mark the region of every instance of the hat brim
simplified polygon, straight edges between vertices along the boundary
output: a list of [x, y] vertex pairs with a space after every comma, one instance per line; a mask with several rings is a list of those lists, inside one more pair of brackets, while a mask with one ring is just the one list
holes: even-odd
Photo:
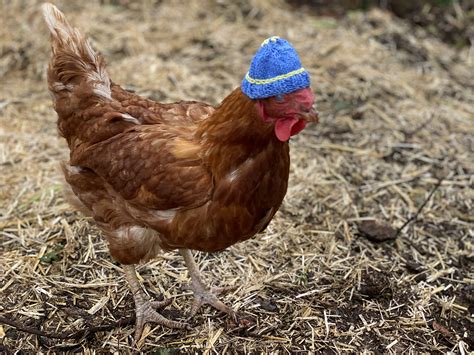
[[295, 75], [288, 78], [285, 78], [274, 82], [262, 84], [257, 84], [249, 82], [246, 78], [243, 79], [242, 84], [242, 92], [246, 95], [251, 99], [261, 99], [284, 94], [287, 94], [310, 86], [310, 78], [308, 73], [309, 72], [305, 71]]

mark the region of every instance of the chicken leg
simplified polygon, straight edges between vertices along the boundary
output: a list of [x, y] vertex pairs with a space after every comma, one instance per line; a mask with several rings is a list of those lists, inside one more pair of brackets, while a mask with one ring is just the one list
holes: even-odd
[[218, 299], [217, 296], [222, 293], [236, 288], [235, 287], [209, 288], [203, 282], [197, 265], [193, 257], [192, 252], [188, 249], [180, 249], [180, 253], [183, 257], [191, 277], [191, 283], [190, 287], [194, 294], [194, 299], [190, 313], [190, 318], [194, 316], [202, 305], [207, 304], [227, 314], [236, 320], [236, 315], [233, 310]]
[[159, 301], [151, 301], [142, 289], [136, 274], [135, 265], [123, 265], [123, 269], [127, 280], [130, 286], [134, 298], [136, 313], [136, 319], [135, 334], [134, 338], [136, 343], [140, 340], [145, 323], [150, 322], [159, 324], [169, 328], [179, 328], [177, 329], [190, 328], [188, 323], [174, 321], [166, 318], [157, 312], [156, 309], [161, 309], [171, 304], [172, 300], [170, 299]]

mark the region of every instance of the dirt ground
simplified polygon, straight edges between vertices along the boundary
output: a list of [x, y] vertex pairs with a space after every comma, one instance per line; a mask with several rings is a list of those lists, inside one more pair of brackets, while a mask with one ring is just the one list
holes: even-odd
[[[377, 352], [396, 353], [467, 353], [474, 350], [474, 222], [473, 161], [474, 139], [474, 48], [454, 49], [427, 32], [379, 10], [351, 12], [337, 20], [293, 7], [279, 0], [149, 1], [56, 1], [72, 23], [86, 33], [107, 60], [111, 79], [140, 94], [161, 101], [193, 99], [217, 104], [238, 85], [261, 41], [272, 34], [288, 38], [300, 53], [304, 65], [311, 74], [321, 118], [320, 126], [310, 127], [291, 141], [292, 166], [288, 194], [282, 207], [264, 234], [217, 254], [198, 254], [199, 265], [209, 283], [215, 286], [237, 286], [222, 299], [249, 319], [248, 324], [236, 326], [228, 318], [205, 306], [192, 321], [194, 329], [178, 331], [151, 326], [146, 329], [147, 336], [140, 343], [141, 350], [165, 354], [178, 352], [221, 353]], [[68, 207], [62, 196], [59, 162], [68, 158], [65, 144], [57, 135], [56, 118], [46, 86], [45, 71], [50, 53], [48, 33], [35, 0], [14, 0], [1, 2], [0, 61], [0, 353], [63, 352], [133, 352], [134, 303], [120, 266], [110, 258], [106, 244], [90, 221]], [[143, 283], [151, 297], [174, 297], [173, 305], [162, 313], [174, 319], [186, 319], [192, 296], [183, 288], [190, 279], [178, 253], [166, 253], [139, 267]], [[376, 229], [367, 221], [375, 219], [398, 229], [411, 220], [397, 235]]]

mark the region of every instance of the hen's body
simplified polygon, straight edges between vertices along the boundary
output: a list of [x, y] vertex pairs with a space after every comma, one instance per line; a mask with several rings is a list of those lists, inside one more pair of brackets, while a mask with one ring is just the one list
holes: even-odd
[[[166, 319], [154, 310], [167, 305], [169, 301], [153, 302], [145, 295], [139, 284], [133, 264], [151, 259], [162, 249], [179, 249], [184, 258], [192, 280], [191, 286], [195, 297], [191, 313], [195, 314], [202, 304], [208, 304], [235, 317], [234, 311], [215, 297], [221, 290], [207, 288], [202, 281], [189, 249], [213, 252], [247, 239], [264, 230], [280, 206], [286, 192], [289, 172], [289, 151], [287, 139], [302, 130], [308, 121], [317, 121], [317, 114], [312, 108], [314, 98], [307, 80], [286, 94], [251, 100], [238, 87], [216, 108], [203, 103], [187, 102], [164, 104], [154, 102], [125, 91], [110, 81], [103, 58], [95, 52], [85, 38], [68, 24], [62, 13], [52, 5], [44, 4], [43, 11], [50, 31], [53, 54], [48, 69], [48, 84], [58, 116], [59, 133], [67, 140], [70, 151], [70, 161], [62, 164], [66, 180], [72, 191], [72, 204], [94, 219], [107, 239], [111, 255], [122, 264], [135, 300], [137, 319], [135, 341], [141, 336], [145, 322], [155, 322], [169, 327], [184, 328], [187, 324]], [[302, 73], [305, 69], [301, 68], [270, 81]], [[276, 36], [269, 40], [277, 43]]]
[[[154, 257], [160, 249], [186, 248], [210, 252], [221, 250], [235, 243], [249, 238], [264, 229], [278, 209], [286, 192], [289, 167], [289, 145], [272, 137], [272, 131], [256, 116], [255, 104], [237, 89], [216, 109], [202, 103], [184, 102], [173, 104], [157, 104], [113, 86], [110, 101], [83, 103], [85, 109], [60, 116], [59, 125], [61, 134], [67, 139], [71, 152], [70, 163], [64, 165], [66, 180], [76, 195], [104, 232], [109, 242], [109, 247], [113, 257], [123, 264], [133, 264]], [[224, 133], [229, 125], [228, 134]]]

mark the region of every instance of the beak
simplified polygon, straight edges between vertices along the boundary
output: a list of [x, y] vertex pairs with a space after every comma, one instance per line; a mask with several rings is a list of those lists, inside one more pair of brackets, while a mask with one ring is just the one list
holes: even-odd
[[316, 124], [319, 123], [319, 112], [318, 112], [313, 108], [311, 108], [311, 110], [307, 112], [303, 113], [300, 113], [302, 119], [306, 120], [307, 122], [316, 123]]

